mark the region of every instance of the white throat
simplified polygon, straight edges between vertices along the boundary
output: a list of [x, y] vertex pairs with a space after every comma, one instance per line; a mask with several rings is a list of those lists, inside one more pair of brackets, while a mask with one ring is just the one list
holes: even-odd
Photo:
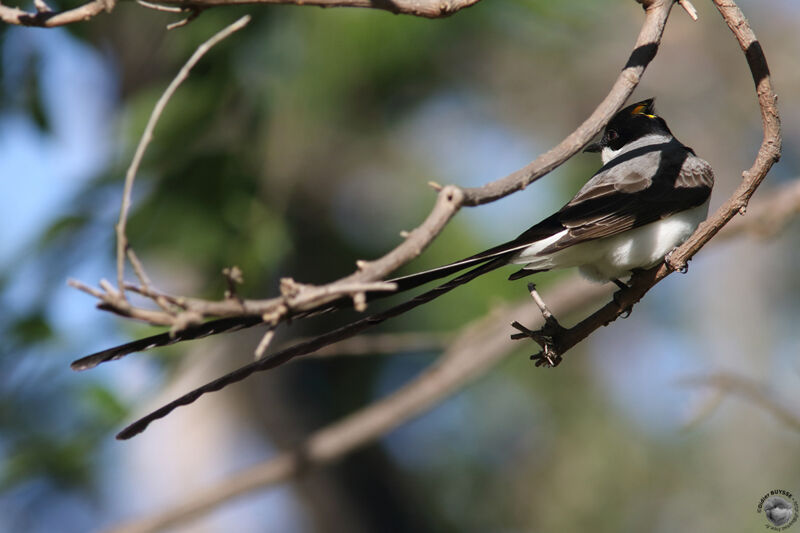
[[621, 155], [632, 150], [646, 146], [665, 143], [672, 141], [674, 137], [663, 134], [649, 134], [625, 145], [620, 148], [615, 150], [607, 146], [602, 149], [601, 154], [601, 158], [604, 165]]

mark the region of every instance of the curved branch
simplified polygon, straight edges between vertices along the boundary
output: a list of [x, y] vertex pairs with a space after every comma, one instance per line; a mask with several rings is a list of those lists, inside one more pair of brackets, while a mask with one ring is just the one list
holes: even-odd
[[429, 18], [441, 18], [449, 16], [463, 9], [478, 3], [481, 0], [329, 0], [160, 0], [160, 4], [179, 6], [185, 8], [202, 8], [237, 5], [250, 5], [255, 4], [313, 6], [325, 8], [336, 7], [367, 8], [383, 10], [396, 14], [401, 14]]
[[636, 274], [631, 278], [630, 287], [617, 293], [615, 300], [611, 302], [572, 328], [562, 330], [553, 341], [553, 347], [560, 356], [597, 329], [614, 321], [632, 307], [658, 282], [676, 270], [683, 270], [691, 258], [726, 224], [738, 213], [743, 215], [750, 198], [772, 166], [780, 158], [781, 142], [780, 120], [776, 104], [777, 96], [772, 87], [769, 71], [761, 46], [743, 14], [732, 0], [713, 0], [720, 13], [737, 39], [745, 55], [755, 83], [764, 134], [762, 142], [752, 167], [744, 172], [742, 182], [732, 195], [710, 218], [700, 225], [690, 238], [670, 254], [664, 264]]
[[115, 6], [116, 0], [94, 0], [81, 6], [62, 12], [56, 12], [45, 9], [35, 12], [28, 12], [15, 7], [6, 6], [0, 3], [0, 20], [8, 24], [39, 27], [56, 27], [83, 21], [87, 21], [104, 11], [110, 13]]
[[638, 84], [647, 66], [656, 55], [666, 22], [674, 0], [637, 0], [644, 5], [647, 16], [644, 24], [637, 38], [635, 47], [609, 93], [597, 108], [582, 124], [555, 147], [524, 167], [505, 177], [479, 187], [464, 189], [465, 205], [479, 205], [493, 201], [524, 188], [559, 166], [585, 146], [590, 140], [598, 134], [611, 118], [624, 104]]
[[721, 393], [731, 395], [739, 395], [771, 414], [786, 427], [800, 433], [800, 414], [794, 409], [788, 407], [785, 403], [780, 401], [760, 383], [750, 378], [726, 372], [721, 372], [705, 376], [688, 377], [681, 380], [682, 384], [698, 387], [708, 387], [716, 390]]
[[764, 238], [773, 237], [782, 231], [800, 212], [800, 178], [772, 189], [764, 193], [760, 193], [757, 203], [748, 206], [747, 216], [733, 219], [716, 235], [715, 242], [734, 237], [746, 233]]
[[[440, 18], [449, 16], [461, 10], [477, 3], [481, 0], [294, 0], [164, 0], [154, 4], [142, 4], [151, 9], [170, 10], [170, 6], [179, 11], [191, 11], [195, 14], [204, 8], [251, 4], [278, 4], [304, 6], [369, 8], [388, 11], [392, 13], [429, 18]], [[55, 27], [89, 20], [104, 11], [111, 12], [117, 0], [93, 0], [79, 7], [61, 12], [52, 11], [44, 8], [36, 12], [30, 12], [0, 3], [0, 20], [8, 24], [39, 27]]]

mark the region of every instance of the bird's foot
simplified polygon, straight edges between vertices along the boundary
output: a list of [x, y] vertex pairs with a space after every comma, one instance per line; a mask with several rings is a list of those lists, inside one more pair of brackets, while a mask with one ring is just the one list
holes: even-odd
[[534, 360], [537, 367], [541, 366], [552, 367], [558, 366], [563, 359], [560, 353], [558, 338], [567, 330], [561, 326], [555, 317], [550, 311], [537, 291], [533, 283], [529, 283], [528, 287], [530, 294], [543, 316], [545, 323], [542, 328], [536, 331], [531, 330], [516, 321], [511, 325], [520, 332], [510, 336], [514, 340], [529, 338], [541, 346], [542, 351], [530, 357]]
[[563, 359], [559, 352], [558, 345], [558, 338], [559, 334], [566, 330], [554, 319], [546, 321], [544, 326], [540, 329], [535, 331], [528, 328], [516, 321], [511, 325], [520, 332], [511, 335], [511, 339], [516, 340], [527, 338], [531, 339], [538, 344], [543, 349], [538, 353], [530, 356], [530, 359], [534, 361], [536, 366], [554, 367], [559, 365]]
[[669, 269], [673, 271], [676, 271], [682, 274], [686, 274], [688, 271], [688, 263], [684, 262], [680, 263], [672, 259], [673, 254], [677, 248], [675, 248], [667, 254], [664, 258], [664, 262]]
[[611, 279], [611, 281], [617, 285], [621, 290], [615, 292], [612, 297], [615, 303], [623, 313], [619, 316], [624, 319], [629, 317], [632, 311], [632, 305], [625, 306], [624, 307], [620, 297], [621, 297], [622, 292], [630, 288], [628, 285], [618, 279]]

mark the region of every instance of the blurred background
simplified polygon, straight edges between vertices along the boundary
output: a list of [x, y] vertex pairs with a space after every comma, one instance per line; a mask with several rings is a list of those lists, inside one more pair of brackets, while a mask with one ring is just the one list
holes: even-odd
[[[356, 259], [378, 257], [399, 243], [399, 232], [418, 225], [436, 198], [426, 182], [480, 185], [525, 165], [575, 128], [599, 104], [624, 64], [644, 18], [635, 1], [492, 0], [438, 21], [376, 11], [276, 6], [210, 10], [183, 29], [164, 31], [173, 16], [126, 2], [90, 22], [63, 29], [0, 28], [0, 337], [0, 531], [86, 532], [158, 512], [301, 441], [304, 436], [396, 389], [435, 360], [442, 350], [300, 361], [238, 384], [173, 413], [130, 442], [113, 440], [124, 423], [250, 359], [261, 332], [250, 331], [162, 349], [78, 374], [67, 366], [76, 357], [158, 330], [97, 311], [91, 298], [65, 286], [70, 276], [92, 284], [114, 276], [114, 234], [124, 172], [152, 107], [178, 69], [202, 41], [246, 12], [253, 23], [205, 56], [164, 112], [136, 182], [128, 236], [159, 289], [217, 299], [225, 288], [221, 268], [236, 264], [245, 272], [241, 294], [251, 298], [275, 296], [279, 277], [320, 284], [350, 273]], [[509, 342], [510, 357], [470, 387], [364, 449], [288, 484], [249, 493], [173, 531], [371, 532], [376, 531], [530, 532], [751, 531], [765, 522], [755, 511], [762, 494], [777, 487], [800, 495], [800, 435], [751, 402], [732, 396], [692, 424], [715, 397], [708, 389], [686, 386], [681, 379], [724, 371], [754, 379], [791, 408], [800, 403], [799, 223], [771, 238], [713, 242], [692, 261], [688, 276], [674, 275], [657, 286], [627, 319], [599, 331], [573, 350], [557, 371], [537, 369], [527, 360], [533, 347]], [[653, 97], [675, 135], [713, 165], [718, 176], [711, 209], [720, 206], [752, 163], [762, 135], [753, 85], [742, 52], [711, 3], [698, 0], [699, 22], [674, 9], [662, 44], [633, 98]], [[434, 245], [403, 272], [436, 266], [507, 240], [561, 206], [600, 165], [597, 154], [581, 154], [530, 188], [490, 205], [461, 211]], [[783, 119], [784, 153], [755, 198], [800, 176], [799, 4], [795, 0], [740, 1], [768, 57]], [[523, 282], [511, 283], [498, 271], [382, 327], [381, 332], [453, 332], [503, 302], [527, 298]], [[349, 317], [293, 324], [275, 342], [318, 333]], [[542, 291], [566, 274], [556, 272], [539, 278]]]

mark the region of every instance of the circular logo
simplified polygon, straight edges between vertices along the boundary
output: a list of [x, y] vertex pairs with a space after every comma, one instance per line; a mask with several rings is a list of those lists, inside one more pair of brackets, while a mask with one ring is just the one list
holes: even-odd
[[775, 489], [764, 495], [760, 501], [757, 510], [759, 513], [764, 512], [767, 522], [764, 527], [767, 529], [777, 531], [782, 531], [792, 526], [798, 519], [798, 503], [791, 493], [785, 490]]

